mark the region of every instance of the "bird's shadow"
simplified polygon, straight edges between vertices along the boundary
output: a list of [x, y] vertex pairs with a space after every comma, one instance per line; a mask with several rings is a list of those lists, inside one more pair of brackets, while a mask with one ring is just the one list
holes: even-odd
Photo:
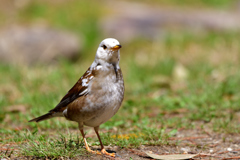
[[[120, 158], [122, 157], [118, 154], [117, 153], [116, 151], [106, 149], [108, 150], [105, 150], [109, 153], [115, 153], [116, 158], [117, 157], [121, 157]], [[101, 149], [95, 149], [95, 151], [97, 151], [101, 152]], [[108, 155], [103, 155], [106, 156]], [[94, 149], [93, 148], [93, 150], [94, 150]]]
[[[105, 150], [109, 153], [115, 153], [116, 155], [116, 151], [110, 150]], [[101, 149], [95, 149], [100, 152], [101, 152]]]

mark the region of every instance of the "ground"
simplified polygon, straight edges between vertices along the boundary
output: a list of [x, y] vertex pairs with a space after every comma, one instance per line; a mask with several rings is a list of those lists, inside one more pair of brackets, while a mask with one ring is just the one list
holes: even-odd
[[[181, 130], [177, 132], [174, 136], [168, 139], [168, 144], [158, 145], [141, 145], [137, 147], [126, 148], [117, 146], [106, 146], [107, 151], [116, 153], [116, 159], [151, 159], [145, 152], [149, 152], [160, 155], [181, 154], [198, 154], [193, 159], [236, 159], [240, 158], [239, 155], [240, 149], [239, 144], [240, 138], [233, 135], [210, 133], [205, 130], [199, 128], [195, 130]], [[20, 150], [18, 143], [7, 143], [9, 144], [2, 145], [1, 148], [2, 151], [6, 151], [5, 153], [12, 159], [16, 158], [20, 159], [24, 159], [35, 158], [31, 156], [15, 156]], [[81, 155], [70, 158], [73, 159], [115, 159], [109, 156], [101, 155], [94, 155], [80, 149]], [[99, 150], [101, 147], [94, 145], [90, 147], [94, 150]], [[68, 157], [61, 156], [56, 159], [65, 159]], [[70, 132], [77, 132], [75, 129]], [[74, 146], [71, 146], [71, 149], [75, 149]], [[81, 146], [83, 149], [83, 141]], [[95, 135], [91, 134], [90, 137]], [[50, 156], [49, 158], [55, 158]], [[7, 151], [5, 150], [11, 148]], [[10, 152], [15, 151], [12, 153]], [[56, 137], [56, 136], [50, 135]], [[69, 139], [66, 140], [69, 141]]]

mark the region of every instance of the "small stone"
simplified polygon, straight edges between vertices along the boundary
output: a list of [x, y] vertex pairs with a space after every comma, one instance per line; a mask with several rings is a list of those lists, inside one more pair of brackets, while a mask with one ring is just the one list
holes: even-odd
[[0, 61], [7, 63], [13, 64], [17, 63], [23, 64], [27, 64], [29, 65], [39, 63], [43, 63], [45, 64], [54, 62], [60, 57], [68, 59], [72, 59], [76, 58], [80, 51], [81, 47], [80, 42], [81, 44], [80, 38], [71, 33], [50, 28], [46, 27], [38, 26], [29, 27], [17, 26], [11, 26], [7, 28], [0, 31]]

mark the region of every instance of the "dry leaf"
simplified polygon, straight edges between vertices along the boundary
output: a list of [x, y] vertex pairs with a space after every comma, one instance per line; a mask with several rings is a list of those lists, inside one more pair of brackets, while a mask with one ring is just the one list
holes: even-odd
[[178, 81], [183, 82], [187, 79], [189, 75], [188, 71], [182, 64], [178, 63], [178, 65], [177, 63], [173, 70], [173, 77], [175, 81]]
[[148, 156], [154, 159], [160, 159], [165, 160], [163, 159], [170, 160], [180, 160], [193, 158], [194, 157], [198, 155], [196, 154], [180, 154], [166, 155], [159, 155], [146, 152], [145, 152]]

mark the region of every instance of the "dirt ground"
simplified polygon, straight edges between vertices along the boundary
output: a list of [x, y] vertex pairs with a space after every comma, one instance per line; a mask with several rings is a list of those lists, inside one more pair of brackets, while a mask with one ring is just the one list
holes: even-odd
[[[202, 130], [182, 130], [174, 137], [170, 138], [172, 145], [152, 146], [146, 146], [142, 145], [142, 146], [136, 149], [121, 149], [117, 147], [107, 148], [108, 149], [116, 151], [117, 155], [119, 155], [115, 159], [119, 160], [126, 159], [126, 160], [131, 158], [135, 160], [152, 159], [144, 152], [151, 152], [155, 154], [161, 155], [174, 154], [199, 154], [193, 159], [240, 159], [240, 136], [234, 135], [215, 134], [206, 132]], [[92, 156], [89, 158], [96, 159], [113, 159], [108, 157], [98, 156]]]
[[[114, 158], [103, 155], [94, 155], [89, 153], [85, 156], [72, 158], [75, 159], [81, 159], [85, 160], [90, 159], [98, 159], [105, 160], [110, 159], [123, 160], [127, 160], [131, 159], [136, 160], [153, 159], [144, 152], [150, 152], [154, 154], [162, 155], [175, 154], [198, 154], [192, 159], [240, 159], [240, 136], [236, 135], [223, 134], [217, 133], [210, 133], [201, 129], [197, 129], [195, 130], [181, 130], [174, 136], [169, 139], [170, 145], [153, 146], [149, 146], [143, 145], [138, 148], [131, 149], [129, 148], [121, 148], [117, 146], [112, 147], [106, 146], [106, 150], [110, 152], [115, 152], [117, 156]], [[13, 153], [9, 159], [40, 159], [36, 157], [15, 157]], [[7, 144], [1, 147], [2, 152], [5, 148], [9, 148], [13, 144]], [[99, 146], [92, 146], [91, 149], [95, 150], [99, 149]], [[15, 146], [16, 150], [13, 152], [17, 152], [18, 148], [19, 147]], [[65, 158], [61, 157], [58, 159], [67, 159]]]

